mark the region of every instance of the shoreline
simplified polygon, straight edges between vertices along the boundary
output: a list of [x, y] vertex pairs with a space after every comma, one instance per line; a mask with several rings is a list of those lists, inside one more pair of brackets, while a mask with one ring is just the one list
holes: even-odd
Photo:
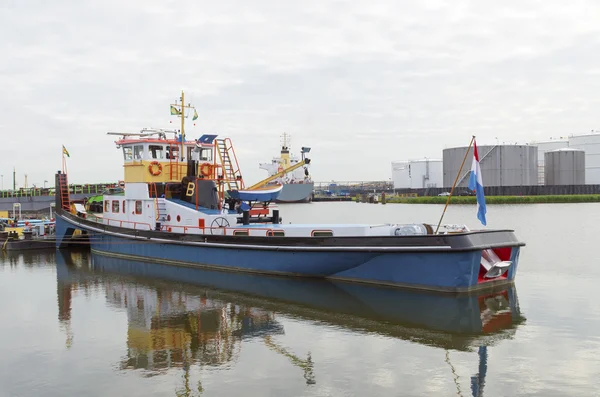
[[[600, 202], [600, 194], [589, 194], [585, 195], [555, 195], [533, 196], [485, 196], [486, 204], [524, 204], [547, 203], [583, 203]], [[423, 197], [386, 197], [386, 203], [395, 204], [445, 204], [447, 200], [447, 196], [425, 196]], [[476, 196], [453, 196], [450, 201], [451, 204], [476, 204]]]

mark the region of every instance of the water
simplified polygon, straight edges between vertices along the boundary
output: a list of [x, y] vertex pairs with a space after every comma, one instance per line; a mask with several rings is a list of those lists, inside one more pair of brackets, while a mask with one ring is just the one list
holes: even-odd
[[[558, 396], [600, 396], [597, 375], [600, 371], [600, 307], [595, 296], [600, 280], [595, 219], [599, 204], [488, 206], [488, 225], [497, 228], [513, 228], [524, 242], [516, 286], [486, 299], [462, 298], [388, 290], [384, 293], [361, 287], [233, 275], [217, 276], [179, 268], [170, 281], [161, 277], [164, 267], [92, 256], [84, 250], [2, 255], [0, 259], [0, 396], [126, 395], [131, 396], [203, 395], [208, 396], [388, 396]], [[436, 222], [443, 207], [428, 205], [382, 205], [347, 203], [315, 203], [280, 206], [284, 222]], [[443, 221], [476, 225], [475, 207], [451, 205]], [[205, 285], [223, 282], [238, 288], [234, 291]], [[481, 330], [481, 317], [487, 322]]]

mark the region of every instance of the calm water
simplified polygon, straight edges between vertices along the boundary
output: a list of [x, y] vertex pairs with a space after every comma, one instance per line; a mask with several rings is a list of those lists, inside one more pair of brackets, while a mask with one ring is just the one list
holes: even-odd
[[[488, 206], [488, 225], [497, 228], [513, 228], [527, 244], [523, 249], [515, 287], [488, 296], [454, 297], [367, 288], [344, 284], [314, 283], [177, 269], [167, 281], [163, 266], [111, 259], [90, 254], [84, 250], [2, 255], [0, 259], [0, 396], [166, 396], [189, 395], [224, 396], [474, 396], [600, 396], [600, 308], [597, 297], [600, 281], [596, 216], [600, 204]], [[382, 205], [347, 203], [315, 203], [308, 205], [285, 205], [281, 209], [284, 222], [437, 222], [442, 206]], [[476, 224], [475, 206], [454, 206], [446, 213], [445, 222]]]

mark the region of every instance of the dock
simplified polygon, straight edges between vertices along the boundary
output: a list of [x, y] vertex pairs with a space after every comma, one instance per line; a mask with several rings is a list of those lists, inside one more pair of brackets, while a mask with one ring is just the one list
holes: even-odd
[[55, 248], [56, 244], [56, 240], [55, 236], [31, 237], [26, 234], [20, 239], [17, 233], [12, 233], [0, 232], [0, 246], [3, 251], [10, 251], [33, 250]]
[[349, 196], [314, 196], [312, 199], [313, 202], [338, 202], [349, 201], [353, 201], [353, 198]]

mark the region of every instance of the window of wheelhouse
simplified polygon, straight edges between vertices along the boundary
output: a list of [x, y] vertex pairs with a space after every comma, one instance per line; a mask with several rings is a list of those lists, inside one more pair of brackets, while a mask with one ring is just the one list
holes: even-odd
[[138, 215], [142, 214], [142, 201], [140, 200], [136, 200], [135, 203], [135, 213]]
[[134, 160], [142, 160], [144, 157], [144, 145], [136, 145], [134, 146], [133, 147], [133, 154]]
[[113, 200], [112, 203], [112, 212], [114, 213], [118, 213], [120, 212], [119, 207], [119, 201], [117, 200]]
[[165, 147], [162, 145], [149, 145], [149, 150], [150, 158], [153, 159], [160, 160], [165, 158]]
[[206, 161], [210, 162], [213, 160], [212, 153], [212, 148], [201, 148], [200, 151], [200, 161]]
[[166, 158], [168, 159], [177, 160], [179, 157], [179, 147], [177, 146], [167, 146]]
[[133, 148], [130, 146], [124, 146], [123, 149], [124, 161], [132, 161], [133, 159]]
[[109, 200], [105, 200], [104, 203], [104, 212], [109, 212], [110, 207]]

